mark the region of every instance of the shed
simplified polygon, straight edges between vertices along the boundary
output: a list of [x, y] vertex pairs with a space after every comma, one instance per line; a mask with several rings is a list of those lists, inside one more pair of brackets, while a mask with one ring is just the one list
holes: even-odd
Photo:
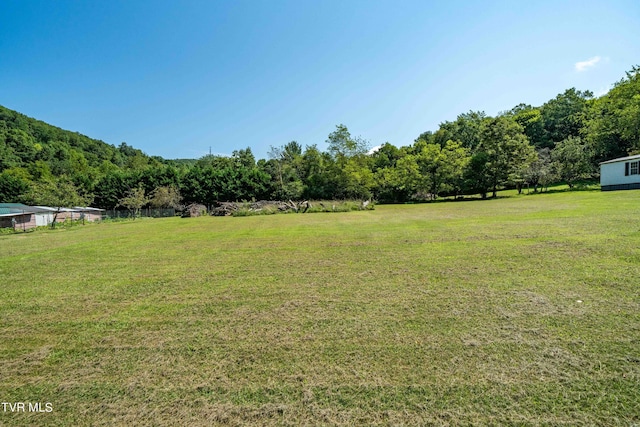
[[[18, 224], [17, 228], [31, 228], [37, 226], [48, 226], [52, 224], [55, 216], [57, 222], [63, 222], [67, 220], [85, 220], [89, 222], [101, 220], [104, 210], [96, 208], [87, 207], [62, 208], [43, 206], [28, 206], [23, 204], [13, 203], [0, 203], [0, 214], [4, 219], [0, 220], [0, 227], [12, 227], [11, 217], [15, 217]], [[18, 218], [17, 215], [28, 215], [33, 215], [33, 218]], [[33, 227], [29, 224], [33, 221], [35, 221]]]
[[31, 212], [21, 211], [20, 212], [0, 213], [0, 228], [13, 228], [16, 230], [20, 229], [25, 230], [30, 229], [36, 227], [35, 214]]
[[8, 211], [24, 211], [31, 210], [32, 207], [24, 204], [18, 203], [0, 203], [0, 214], [5, 214], [10, 212]]
[[89, 222], [101, 220], [103, 215], [104, 209], [95, 208], [91, 207], [74, 207], [73, 209], [80, 215], [78, 219], [84, 219]]
[[[103, 209], [88, 207], [84, 207], [62, 208], [42, 206], [36, 206], [32, 207], [36, 212], [36, 216], [39, 222], [38, 225], [50, 225], [53, 221], [54, 216], [57, 214], [56, 222], [63, 222], [67, 220], [79, 220], [83, 219], [83, 213], [86, 221], [90, 222], [103, 219], [102, 218]], [[41, 220], [45, 223], [40, 224]]]
[[53, 221], [54, 216], [57, 209], [41, 206], [33, 206], [29, 208], [31, 208], [35, 214], [36, 222], [36, 226], [46, 226], [50, 225]]
[[33, 208], [36, 212], [36, 219], [39, 226], [45, 226], [53, 224], [54, 217], [56, 218], [56, 222], [64, 222], [69, 215], [69, 209], [63, 208], [57, 209], [59, 208], [44, 206], [34, 206]]
[[602, 191], [640, 189], [640, 155], [635, 155], [624, 157], [611, 160], [600, 163], [600, 182]]
[[[13, 223], [10, 218], [14, 218], [17, 224], [15, 227], [16, 229], [21, 228], [23, 229], [32, 228], [36, 226], [42, 226], [50, 224], [51, 220], [47, 221], [48, 217], [53, 218], [49, 211], [40, 207], [29, 206], [17, 203], [2, 203], [0, 206], [0, 215], [6, 216], [4, 220], [0, 221], [0, 227], [13, 227]], [[32, 221], [35, 221], [34, 225], [30, 225]], [[27, 216], [33, 214], [33, 218]], [[18, 218], [18, 216], [22, 216], [24, 218]]]

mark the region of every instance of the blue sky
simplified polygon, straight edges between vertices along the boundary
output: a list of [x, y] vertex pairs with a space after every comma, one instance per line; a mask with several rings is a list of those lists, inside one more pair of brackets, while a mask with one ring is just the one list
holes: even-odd
[[423, 131], [437, 129], [439, 123], [471, 110], [482, 110], [491, 116], [522, 102], [538, 106], [571, 87], [603, 94], [635, 64], [640, 64], [640, 2], [636, 0], [585, 1], [378, 1], [334, 0], [172, 1], [66, 1], [4, 0], [0, 20], [0, 104], [34, 118], [117, 145], [124, 141], [146, 153], [171, 158], [197, 158], [209, 152], [227, 154], [250, 146], [257, 158], [265, 158], [270, 146], [280, 146], [292, 140], [326, 149], [325, 138], [340, 122], [375, 146], [387, 141], [397, 146], [408, 145]]

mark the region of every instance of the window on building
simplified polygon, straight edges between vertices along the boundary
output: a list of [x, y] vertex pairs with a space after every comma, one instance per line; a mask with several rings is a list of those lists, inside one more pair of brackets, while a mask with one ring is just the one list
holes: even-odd
[[637, 162], [630, 162], [629, 170], [629, 174], [632, 175], [638, 175], [639, 173], [639, 162], [635, 161]]

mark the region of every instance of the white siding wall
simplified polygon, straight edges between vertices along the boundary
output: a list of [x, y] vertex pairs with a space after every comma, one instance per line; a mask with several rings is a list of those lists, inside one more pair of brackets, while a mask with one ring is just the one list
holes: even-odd
[[[601, 176], [600, 180], [601, 186], [627, 184], [640, 183], [640, 175], [633, 175], [625, 176], [625, 167], [626, 161], [622, 161], [620, 162], [601, 164]], [[638, 159], [634, 159], [633, 161], [638, 161]]]
[[39, 226], [45, 226], [50, 225], [53, 221], [53, 214], [47, 213], [37, 213], [36, 215], [35, 213], [36, 221], [36, 225]]

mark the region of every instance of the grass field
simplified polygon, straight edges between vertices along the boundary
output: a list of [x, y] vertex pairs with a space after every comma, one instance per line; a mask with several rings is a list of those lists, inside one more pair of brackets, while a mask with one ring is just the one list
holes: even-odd
[[282, 215], [235, 218], [149, 219], [0, 237], [0, 401], [5, 402], [51, 402], [53, 413], [0, 412], [0, 425], [306, 425], [609, 425], [636, 426], [640, 424], [640, 191], [584, 191], [503, 198], [485, 201], [379, 206], [373, 211], [328, 214]]

